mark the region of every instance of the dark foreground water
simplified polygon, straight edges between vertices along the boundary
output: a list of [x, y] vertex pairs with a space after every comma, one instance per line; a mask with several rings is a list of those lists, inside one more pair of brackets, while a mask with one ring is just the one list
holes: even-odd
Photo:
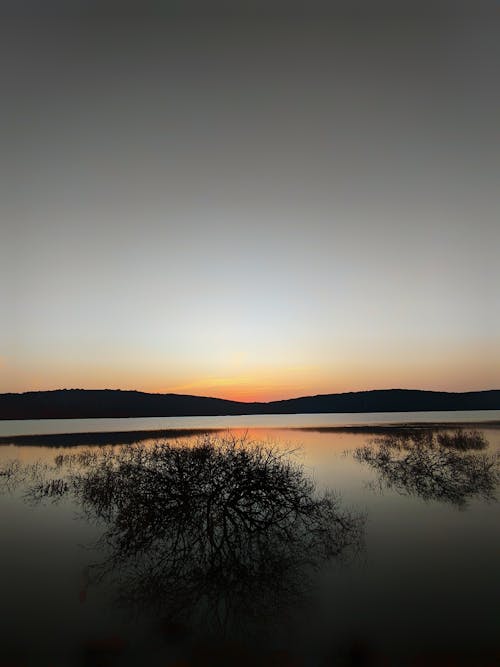
[[[299, 471], [287, 490], [286, 502], [297, 503], [299, 522], [280, 515], [278, 467], [265, 480], [258, 468], [238, 468], [217, 488], [218, 471], [212, 461], [200, 477], [198, 462], [185, 454], [176, 461], [175, 477], [163, 476], [166, 458], [147, 459], [155, 440], [142, 437], [141, 475], [137, 478], [137, 463], [121, 456], [120, 447], [131, 448], [131, 437], [102, 436], [78, 446], [78, 437], [39, 444], [13, 440], [0, 445], [0, 665], [157, 665], [162, 667], [209, 665], [472, 665], [500, 665], [498, 556], [500, 552], [499, 509], [496, 499], [500, 431], [494, 423], [477, 426], [483, 439], [442, 438], [455, 432], [449, 426], [433, 432], [427, 426], [409, 429], [372, 427], [363, 431], [335, 430], [340, 424], [321, 415], [311, 426], [311, 415], [302, 424], [293, 416], [281, 418], [281, 427], [240, 428], [212, 433], [211, 437], [246, 436], [248, 447], [252, 441], [266, 441]], [[335, 491], [335, 505], [318, 505], [326, 489]], [[183, 434], [181, 441], [194, 448], [201, 434]], [[96, 457], [77, 457], [90, 448]], [[120, 464], [120, 484], [112, 487]], [[260, 505], [252, 504], [256, 491]]]

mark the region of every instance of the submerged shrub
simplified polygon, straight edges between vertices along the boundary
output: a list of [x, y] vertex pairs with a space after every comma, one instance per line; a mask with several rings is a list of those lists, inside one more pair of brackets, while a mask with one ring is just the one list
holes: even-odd
[[380, 482], [388, 488], [392, 488], [403, 494], [417, 495], [426, 500], [439, 500], [453, 503], [463, 508], [469, 498], [478, 497], [488, 500], [495, 500], [494, 494], [499, 480], [498, 456], [484, 453], [471, 453], [466, 450], [476, 450], [485, 448], [488, 444], [483, 435], [476, 431], [456, 431], [451, 434], [422, 429], [422, 432], [414, 431], [374, 439], [367, 445], [354, 451], [354, 456], [357, 460], [368, 464], [379, 473]]
[[470, 431], [458, 429], [451, 433], [444, 432], [436, 434], [436, 440], [440, 446], [464, 451], [469, 450], [481, 450], [487, 448], [488, 442], [482, 433], [476, 430]]
[[193, 443], [160, 441], [152, 446], [141, 444], [89, 450], [57, 457], [53, 470], [58, 475], [33, 486], [32, 499], [71, 497], [83, 510], [86, 516], [103, 524], [103, 533], [98, 545], [105, 550], [106, 557], [92, 568], [94, 579], [111, 578], [118, 586], [120, 599], [128, 603], [161, 607], [166, 616], [186, 615], [202, 608], [210, 611], [210, 621], [218, 618], [221, 605], [235, 616], [261, 613], [280, 604], [289, 604], [290, 597], [302, 594], [307, 582], [307, 572], [330, 558], [346, 558], [360, 549], [364, 518], [342, 507], [341, 499], [330, 491], [320, 492], [291, 452], [284, 452], [268, 444], [249, 442], [229, 436], [204, 436]]

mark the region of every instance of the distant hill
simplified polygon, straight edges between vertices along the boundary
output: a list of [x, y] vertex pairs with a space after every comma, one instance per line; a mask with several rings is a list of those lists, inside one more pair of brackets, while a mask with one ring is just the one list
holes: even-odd
[[427, 411], [442, 411], [500, 409], [500, 390], [458, 393], [400, 389], [378, 390], [321, 395], [272, 402], [267, 404], [271, 412], [280, 413], [331, 413], [386, 412]]
[[482, 410], [500, 409], [500, 390], [457, 393], [401, 389], [379, 390], [310, 396], [278, 401], [246, 403], [222, 399], [176, 394], [152, 394], [135, 391], [70, 389], [64, 390], [0, 394], [0, 419], [88, 418], [111, 417], [149, 417], [266, 414], [327, 413]]

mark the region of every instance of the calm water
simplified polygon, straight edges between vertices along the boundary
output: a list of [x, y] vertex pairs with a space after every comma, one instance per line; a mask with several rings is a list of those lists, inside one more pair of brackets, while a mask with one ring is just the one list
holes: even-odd
[[106, 418], [88, 419], [6, 420], [0, 421], [0, 437], [14, 435], [101, 432], [117, 432], [147, 430], [203, 428], [228, 428], [257, 427], [270, 428], [289, 427], [363, 425], [380, 424], [468, 422], [477, 422], [500, 421], [500, 410], [483, 410], [479, 411], [446, 411], [375, 413], [359, 413], [267, 415], [181, 417]]
[[[329, 431], [325, 427], [351, 423], [464, 422], [499, 420], [500, 412], [471, 413], [418, 413], [390, 415], [325, 415], [212, 418], [2, 422], [2, 435], [193, 428], [229, 428], [238, 436], [245, 433], [249, 440], [271, 440], [280, 451], [297, 450], [293, 456], [319, 490], [334, 489], [341, 511], [360, 518], [361, 542], [340, 557], [314, 558], [314, 566], [293, 558], [264, 585], [258, 579], [241, 589], [243, 577], [235, 582], [234, 590], [247, 596], [231, 607], [227, 590], [221, 595], [222, 582], [211, 581], [216, 607], [184, 597], [186, 581], [172, 579], [170, 601], [176, 601], [178, 619], [143, 592], [133, 600], [129, 593], [131, 569], [98, 578], [88, 574], [109, 556], [110, 542], [99, 541], [109, 526], [89, 511], [92, 501], [71, 494], [41, 498], [32, 492], [34, 484], [54, 476], [51, 466], [58, 455], [83, 451], [83, 446], [60, 447], [60, 439], [42, 446], [7, 443], [0, 446], [0, 466], [17, 460], [22, 468], [40, 460], [47, 468], [0, 482], [0, 592], [1, 620], [0, 665], [197, 665], [475, 665], [500, 665], [498, 556], [500, 544], [499, 507], [493, 497], [495, 458], [500, 451], [500, 429], [493, 425], [479, 426], [489, 445], [485, 449], [416, 448], [412, 441], [399, 449], [370, 443], [373, 433]], [[112, 445], [101, 444], [95, 451], [118, 451], [118, 439], [110, 437]], [[143, 438], [144, 447], [153, 447], [153, 439]], [[63, 465], [55, 476], [63, 478]]]

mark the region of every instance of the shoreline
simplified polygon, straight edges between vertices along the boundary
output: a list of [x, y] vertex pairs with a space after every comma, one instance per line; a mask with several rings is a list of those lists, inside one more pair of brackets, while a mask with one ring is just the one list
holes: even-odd
[[142, 430], [78, 432], [43, 434], [26, 434], [7, 436], [0, 436], [0, 446], [12, 445], [17, 446], [60, 446], [107, 445], [131, 444], [145, 440], [156, 439], [175, 439], [206, 434], [248, 429], [255, 430], [280, 430], [323, 433], [356, 433], [372, 435], [391, 433], [413, 429], [440, 430], [469, 429], [484, 429], [495, 430], [500, 429], [500, 420], [489, 421], [447, 422], [416, 422], [373, 424], [361, 424], [322, 426], [253, 426], [190, 428], [180, 429], [179, 428]]

